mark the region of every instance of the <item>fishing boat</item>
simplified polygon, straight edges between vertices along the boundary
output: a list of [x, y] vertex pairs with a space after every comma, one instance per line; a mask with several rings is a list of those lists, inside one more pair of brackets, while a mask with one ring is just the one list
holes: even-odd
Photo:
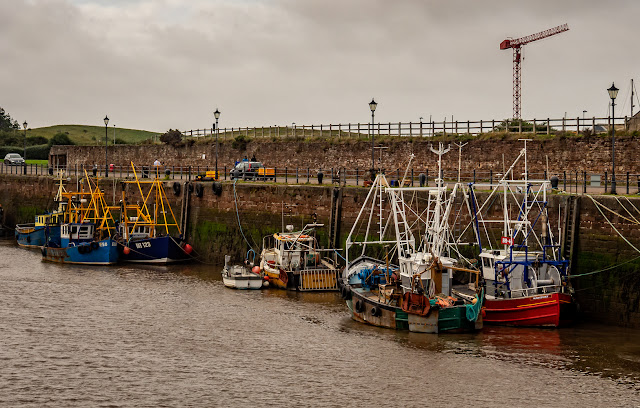
[[59, 182], [58, 189], [53, 203], [57, 205], [56, 209], [48, 213], [37, 215], [35, 217], [34, 223], [26, 224], [18, 224], [15, 228], [15, 237], [19, 246], [29, 248], [40, 248], [45, 245], [48, 241], [53, 245], [60, 245], [60, 224], [67, 203], [62, 200], [62, 193], [66, 191], [64, 185], [64, 174], [60, 171], [57, 181]]
[[[464, 267], [459, 260], [461, 256], [451, 238], [448, 220], [457, 190], [457, 184], [451, 193], [439, 177], [435, 187], [390, 187], [385, 175], [380, 172], [376, 176], [368, 195], [346, 241], [347, 266], [343, 272], [341, 293], [347, 304], [354, 320], [381, 327], [425, 333], [436, 333], [450, 331], [474, 331], [482, 328], [482, 290], [475, 286], [478, 292], [470, 296], [454, 296], [452, 280], [454, 270], [478, 274], [477, 271]], [[372, 252], [384, 250], [384, 259], [373, 257]], [[392, 257], [397, 258], [397, 264], [390, 263], [389, 246], [393, 246]], [[439, 152], [440, 157], [447, 151], [441, 146]], [[426, 201], [426, 208], [419, 208], [419, 203]], [[367, 219], [368, 223], [363, 229], [361, 221]], [[419, 234], [420, 240], [416, 242], [414, 231]], [[372, 221], [377, 224], [377, 228], [372, 226]]]
[[127, 195], [124, 188], [119, 206], [112, 207], [112, 211], [120, 211], [120, 217], [116, 229], [117, 233], [115, 237], [118, 241], [121, 252], [121, 260], [125, 262], [140, 263], [168, 264], [184, 261], [191, 259], [192, 248], [184, 239], [166, 195], [162, 181], [156, 177], [154, 180], [144, 181], [139, 180], [135, 168], [132, 164], [135, 181], [125, 181], [123, 185], [135, 187], [139, 193], [140, 204], [131, 204], [132, 197]]
[[301, 231], [293, 231], [293, 225], [287, 225], [284, 232], [276, 233], [264, 237], [262, 247], [260, 269], [269, 280], [270, 284], [278, 288], [305, 291], [338, 291], [338, 270], [330, 258], [320, 256], [322, 252], [333, 252], [333, 249], [320, 249], [316, 238], [313, 234], [314, 228], [323, 226], [323, 224], [312, 223], [305, 225]]
[[[569, 261], [563, 259], [558, 241], [561, 228], [556, 235], [549, 220], [549, 204], [547, 195], [551, 188], [549, 180], [533, 180], [528, 178], [526, 139], [524, 147], [509, 169], [495, 185], [471, 184], [470, 193], [473, 225], [479, 250], [479, 261], [486, 287], [485, 301], [486, 323], [499, 325], [556, 327], [570, 323], [575, 317], [576, 307], [568, 275]], [[491, 211], [492, 202], [502, 206], [502, 216], [492, 218], [484, 215]], [[490, 187], [492, 191], [481, 204], [477, 198], [476, 189]], [[501, 225], [501, 242], [494, 242], [491, 238], [492, 226]], [[516, 167], [521, 160], [525, 163], [521, 178], [516, 176]]]
[[245, 265], [230, 265], [229, 263], [231, 258], [229, 255], [225, 255], [225, 264], [222, 273], [223, 284], [227, 287], [235, 289], [260, 289], [269, 285], [269, 282], [264, 280], [259, 266], [250, 264], [251, 269]]
[[[42, 248], [42, 260], [51, 262], [93, 265], [107, 265], [114, 264], [118, 261], [119, 255], [116, 241], [111, 237], [115, 230], [113, 219], [105, 200], [103, 191], [98, 186], [98, 180], [94, 181], [85, 175], [83, 182], [83, 191], [61, 193], [62, 201], [66, 202], [66, 209], [60, 225], [60, 244], [48, 240]], [[84, 190], [86, 181], [88, 192]]]

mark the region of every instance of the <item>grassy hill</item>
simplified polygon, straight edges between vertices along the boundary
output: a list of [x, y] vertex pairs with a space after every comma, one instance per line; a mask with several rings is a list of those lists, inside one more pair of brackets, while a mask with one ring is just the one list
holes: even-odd
[[[70, 125], [56, 125], [47, 127], [28, 129], [27, 136], [41, 136], [50, 139], [57, 133], [66, 133], [72, 141], [79, 145], [104, 145], [105, 137], [105, 128], [98, 126]], [[109, 144], [112, 144], [114, 139], [114, 128], [115, 130], [115, 137], [129, 144], [138, 143], [157, 135], [158, 133], [141, 130], [128, 129], [109, 127], [108, 132], [108, 138]]]

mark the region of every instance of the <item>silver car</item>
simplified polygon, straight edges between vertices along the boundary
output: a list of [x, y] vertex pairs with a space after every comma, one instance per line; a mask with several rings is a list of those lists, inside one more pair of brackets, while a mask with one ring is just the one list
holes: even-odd
[[8, 153], [4, 158], [4, 164], [7, 165], [24, 165], [25, 161], [19, 154], [15, 153]]

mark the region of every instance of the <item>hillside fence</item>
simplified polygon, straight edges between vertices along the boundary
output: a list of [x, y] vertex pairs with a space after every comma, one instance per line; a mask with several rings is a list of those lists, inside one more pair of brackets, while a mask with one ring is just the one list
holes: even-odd
[[[457, 121], [402, 122], [353, 123], [341, 124], [298, 125], [294, 123], [290, 126], [284, 126], [221, 128], [218, 131], [219, 137], [223, 140], [244, 136], [248, 138], [280, 138], [284, 137], [301, 138], [348, 138], [353, 137], [358, 138], [369, 137], [372, 131], [375, 137], [430, 137], [451, 134], [476, 136], [486, 133], [503, 131], [522, 134], [545, 134], [549, 135], [564, 132], [578, 133], [583, 132], [608, 133], [614, 123], [617, 130], [623, 130], [628, 131], [633, 126], [628, 116], [615, 118], [607, 117], [544, 119], [499, 121], [493, 120], [463, 121]], [[183, 136], [194, 138], [214, 138], [216, 134], [214, 127], [182, 131]]]

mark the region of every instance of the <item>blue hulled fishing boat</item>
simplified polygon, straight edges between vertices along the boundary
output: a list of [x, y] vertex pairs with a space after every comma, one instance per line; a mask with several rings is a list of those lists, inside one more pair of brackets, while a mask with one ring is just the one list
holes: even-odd
[[102, 265], [115, 264], [119, 258], [118, 243], [112, 236], [115, 231], [114, 221], [110, 209], [106, 204], [103, 191], [98, 188], [98, 182], [91, 179], [86, 175], [82, 182], [82, 191], [61, 193], [61, 201], [66, 203], [60, 227], [60, 239], [59, 244], [50, 240], [46, 242], [42, 249], [43, 260], [52, 262], [81, 264]]
[[48, 241], [56, 245], [60, 245], [60, 222], [64, 214], [67, 203], [62, 201], [62, 195], [65, 190], [63, 182], [63, 173], [59, 173], [59, 186], [58, 191], [54, 199], [54, 203], [57, 204], [57, 208], [52, 212], [35, 216], [35, 222], [28, 224], [18, 224], [15, 228], [15, 237], [19, 246], [30, 248], [39, 248], [45, 245]]
[[[157, 177], [153, 180], [145, 181], [139, 180], [136, 175], [135, 181], [126, 181], [125, 185], [135, 185], [140, 196], [135, 199], [142, 204], [128, 204], [129, 199], [123, 188], [121, 205], [112, 209], [120, 211], [120, 221], [116, 228], [121, 260], [126, 262], [164, 264], [185, 261], [191, 259], [192, 247], [184, 241], [181, 231], [167, 198], [163, 183]], [[135, 168], [132, 163], [133, 173], [137, 174]], [[174, 193], [180, 189], [174, 188]]]

